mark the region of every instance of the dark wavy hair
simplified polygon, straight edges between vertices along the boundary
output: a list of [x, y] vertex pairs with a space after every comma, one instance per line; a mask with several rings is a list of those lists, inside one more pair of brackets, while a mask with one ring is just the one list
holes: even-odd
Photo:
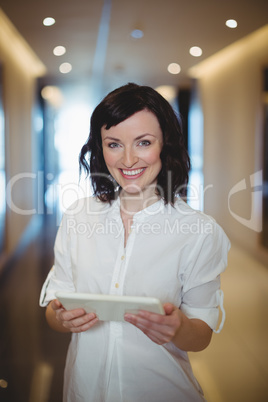
[[80, 175], [83, 168], [88, 176], [90, 175], [94, 193], [102, 202], [110, 202], [115, 199], [118, 190], [118, 186], [110, 175], [104, 160], [102, 147], [101, 128], [108, 129], [120, 123], [139, 111], [147, 110], [153, 113], [158, 119], [163, 135], [163, 146], [160, 156], [162, 163], [162, 167], [157, 179], [156, 193], [164, 199], [165, 203], [169, 203], [174, 204], [176, 195], [185, 196], [188, 182], [188, 175], [190, 167], [190, 160], [184, 142], [180, 121], [170, 104], [156, 91], [150, 87], [129, 83], [110, 92], [100, 103], [93, 112], [90, 123], [90, 133], [87, 141], [81, 150], [79, 158]]

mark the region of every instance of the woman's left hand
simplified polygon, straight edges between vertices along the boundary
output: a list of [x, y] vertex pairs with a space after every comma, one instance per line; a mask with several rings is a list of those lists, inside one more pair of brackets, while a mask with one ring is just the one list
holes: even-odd
[[165, 315], [157, 314], [142, 310], [137, 314], [125, 314], [125, 320], [130, 323], [134, 325], [147, 335], [152, 341], [160, 345], [172, 341], [178, 332], [182, 324], [183, 318], [183, 314], [179, 308], [170, 303], [163, 304]]

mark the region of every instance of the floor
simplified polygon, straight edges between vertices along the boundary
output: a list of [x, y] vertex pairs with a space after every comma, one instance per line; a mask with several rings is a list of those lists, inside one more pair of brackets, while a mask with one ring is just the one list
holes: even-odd
[[[39, 292], [45, 277], [53, 261], [53, 245], [55, 234], [53, 222], [45, 221], [35, 223], [28, 240], [18, 249], [16, 254], [0, 274], [0, 402], [60, 402], [62, 398], [62, 376], [66, 351], [69, 340], [69, 335], [58, 334], [49, 329], [45, 321], [44, 312], [38, 305]], [[203, 389], [208, 402], [268, 402], [268, 268], [259, 263], [244, 251], [233, 245], [229, 257], [229, 266], [222, 278], [222, 286], [225, 296], [226, 323], [221, 333], [213, 336], [212, 343], [205, 351], [198, 353], [191, 353], [190, 357], [195, 374]]]
[[222, 276], [222, 288], [224, 292], [226, 319], [222, 332], [213, 336], [210, 346], [205, 350], [199, 353], [190, 355], [195, 374], [201, 384], [208, 402], [268, 402], [268, 266], [264, 266], [254, 259], [244, 251], [232, 244], [229, 256], [228, 268]]
[[55, 235], [55, 230], [53, 222], [47, 220], [36, 222], [32, 225], [30, 239], [26, 239], [8, 265], [0, 275], [0, 320], [1, 324], [0, 335], [0, 402], [60, 402], [62, 398], [62, 378], [66, 352], [69, 341], [69, 335], [59, 334], [51, 330], [47, 325], [44, 315], [44, 309], [38, 306], [40, 289], [49, 269], [53, 262], [53, 246]]

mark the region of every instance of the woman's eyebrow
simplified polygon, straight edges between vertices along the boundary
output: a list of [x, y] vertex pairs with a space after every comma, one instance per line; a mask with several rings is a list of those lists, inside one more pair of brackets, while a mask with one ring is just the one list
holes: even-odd
[[108, 140], [106, 139], [118, 142], [120, 142], [120, 140], [116, 138], [108, 136], [104, 138], [104, 140]]
[[143, 134], [135, 138], [135, 140], [138, 140], [146, 136], [153, 136], [155, 135], [148, 133], [144, 133], [146, 134]]
[[[116, 142], [120, 142], [120, 139], [108, 136], [103, 139], [105, 140], [111, 140]], [[138, 140], [146, 136], [153, 136], [153, 134], [148, 133], [144, 133], [146, 134], [143, 134], [135, 138], [135, 140]]]

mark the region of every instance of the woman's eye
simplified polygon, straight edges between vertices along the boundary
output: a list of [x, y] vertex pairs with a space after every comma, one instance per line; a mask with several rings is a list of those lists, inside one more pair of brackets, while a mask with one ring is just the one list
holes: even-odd
[[108, 146], [110, 148], [115, 148], [119, 147], [119, 144], [117, 143], [109, 143]]
[[151, 144], [150, 141], [146, 140], [141, 140], [143, 141], [140, 141], [138, 145], [141, 146], [149, 146]]

